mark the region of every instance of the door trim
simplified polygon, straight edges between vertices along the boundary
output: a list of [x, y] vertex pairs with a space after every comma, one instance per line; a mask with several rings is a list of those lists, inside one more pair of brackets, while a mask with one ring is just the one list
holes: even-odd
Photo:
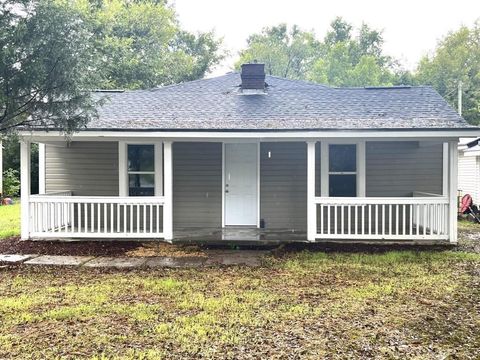
[[230, 141], [222, 141], [222, 186], [221, 190], [222, 196], [222, 228], [226, 228], [225, 219], [226, 206], [225, 197], [225, 145], [228, 143], [232, 144], [241, 143], [247, 143], [256, 144], [257, 148], [257, 206], [256, 227], [259, 228], [260, 226], [260, 147], [261, 141], [237, 141], [234, 140]]

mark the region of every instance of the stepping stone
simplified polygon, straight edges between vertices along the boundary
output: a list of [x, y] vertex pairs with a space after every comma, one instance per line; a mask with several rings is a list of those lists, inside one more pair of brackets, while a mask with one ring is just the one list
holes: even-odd
[[121, 269], [126, 268], [137, 268], [141, 266], [146, 262], [146, 258], [122, 257], [98, 257], [84, 264], [85, 267], [100, 268], [110, 267], [121, 268]]
[[94, 258], [90, 256], [60, 256], [48, 255], [44, 255], [28, 260], [24, 264], [30, 265], [41, 265], [64, 266], [78, 266]]
[[0, 262], [9, 263], [20, 263], [37, 256], [39, 255], [29, 255], [11, 254], [0, 254]]
[[161, 267], [180, 268], [184, 268], [199, 267], [204, 265], [206, 260], [205, 258], [199, 257], [153, 257], [149, 258], [145, 264], [145, 266], [150, 267]]

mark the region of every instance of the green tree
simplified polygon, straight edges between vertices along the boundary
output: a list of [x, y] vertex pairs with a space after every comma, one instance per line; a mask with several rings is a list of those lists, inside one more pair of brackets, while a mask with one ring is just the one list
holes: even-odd
[[[17, 171], [15, 172], [20, 173], [20, 146], [18, 137], [14, 134], [8, 134], [8, 136], [4, 136], [2, 144], [3, 148], [3, 167], [5, 171], [12, 170]], [[31, 194], [37, 194], [39, 189], [39, 175], [38, 152], [38, 144], [31, 144]]]
[[0, 3], [0, 133], [13, 132], [21, 126], [25, 128], [53, 127], [69, 133], [83, 126], [96, 114], [93, 101], [87, 91], [96, 75], [89, 70], [94, 66], [95, 53], [91, 45], [92, 33], [79, 18], [79, 14], [70, 8], [57, 4], [50, 0], [5, 0]]
[[213, 32], [200, 33], [195, 35], [185, 31], [180, 28], [174, 8], [165, 1], [161, 0], [101, 0], [94, 2], [87, 0], [77, 0], [73, 3], [77, 9], [82, 12], [84, 21], [90, 24], [95, 30], [95, 45], [99, 49], [101, 62], [96, 70], [101, 78], [97, 85], [98, 88], [110, 89], [114, 88], [131, 89], [148, 88], [201, 78], [216, 64], [222, 59], [223, 54], [220, 50], [221, 41], [215, 37]]
[[462, 114], [467, 121], [472, 124], [480, 124], [480, 23], [477, 21], [472, 28], [463, 26], [455, 32], [451, 32], [441, 40], [439, 42], [433, 55], [424, 57], [420, 62], [416, 74], [416, 80], [420, 83], [431, 85], [455, 108], [457, 108], [457, 90], [460, 82], [462, 82], [463, 92], [463, 99]]
[[235, 66], [238, 70], [241, 64], [256, 61], [265, 63], [265, 69], [268, 74], [272, 75], [297, 79], [305, 79], [308, 72], [316, 58], [319, 50], [319, 43], [315, 38], [313, 32], [302, 31], [298, 26], [294, 26], [289, 30], [286, 24], [281, 24], [277, 26], [264, 28], [261, 33], [251, 35], [247, 40], [248, 48], [240, 52], [240, 57]]
[[390, 57], [383, 55], [383, 38], [381, 32], [370, 28], [365, 24], [361, 26], [356, 37], [353, 33], [353, 26], [340, 18], [335, 18], [331, 24], [331, 28], [327, 33], [322, 41], [318, 40], [313, 32], [302, 31], [298, 26], [293, 26], [290, 31], [285, 24], [263, 29], [261, 33], [251, 35], [247, 41], [247, 48], [240, 52], [240, 57], [235, 66], [238, 69], [242, 63], [255, 61], [265, 63], [266, 72], [271, 75], [275, 75], [295, 79], [303, 79], [330, 85], [341, 86], [387, 85], [398, 82], [395, 71], [395, 64]]
[[383, 38], [380, 31], [370, 29], [367, 24], [362, 24], [356, 37], [353, 36], [353, 27], [341, 18], [336, 18], [331, 24], [331, 30], [327, 32], [321, 47], [321, 55], [315, 62], [311, 70], [308, 74], [308, 79], [313, 81], [336, 86], [367, 86], [390, 85], [395, 82], [395, 77], [393, 72], [394, 64], [390, 57], [383, 55]]

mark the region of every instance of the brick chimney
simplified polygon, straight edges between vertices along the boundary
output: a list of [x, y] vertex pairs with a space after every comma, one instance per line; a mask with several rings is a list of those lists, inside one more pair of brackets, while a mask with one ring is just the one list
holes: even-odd
[[241, 65], [241, 82], [242, 80], [241, 86], [242, 90], [258, 90], [265, 91], [265, 75], [264, 64], [256, 63], [249, 63]]

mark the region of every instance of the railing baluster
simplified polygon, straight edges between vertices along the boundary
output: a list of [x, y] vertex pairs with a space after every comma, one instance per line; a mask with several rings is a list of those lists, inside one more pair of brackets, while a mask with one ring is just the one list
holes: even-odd
[[344, 206], [342, 205], [340, 205], [341, 215], [340, 213], [341, 217], [341, 233], [343, 236], [345, 232], [344, 231]]
[[127, 206], [128, 206], [127, 204], [123, 204], [123, 224], [124, 232], [126, 235], [127, 231]]
[[108, 233], [108, 203], [104, 203], [101, 205], [103, 209], [103, 215], [102, 232], [104, 233]]
[[130, 225], [129, 232], [132, 233], [133, 233], [133, 206], [135, 205], [131, 204], [130, 205]]
[[368, 204], [368, 235], [372, 235], [373, 234], [372, 227], [372, 205], [370, 204]]
[[363, 236], [365, 233], [365, 206], [363, 205], [361, 205], [361, 232]]
[[423, 223], [423, 235], [425, 236], [427, 233], [427, 206], [424, 204], [422, 204]]
[[333, 208], [334, 212], [334, 233], [336, 236], [337, 232], [338, 223], [337, 218], [337, 210], [338, 210], [336, 205], [335, 204]]
[[146, 212], [147, 206], [148, 205], [144, 204], [142, 205], [143, 209], [143, 233], [146, 233], [147, 231], [146, 227], [147, 227], [146, 217], [147, 211]]
[[94, 209], [95, 205], [96, 204], [92, 203], [90, 205], [90, 213], [91, 211], [90, 217], [91, 225], [90, 223], [90, 228], [92, 233], [95, 232], [95, 213]]
[[74, 231], [74, 222], [75, 218], [74, 213], [74, 204], [73, 202], [69, 204], [69, 217], [70, 229], [70, 233], [73, 233]]
[[395, 207], [395, 223], [396, 221], [395, 228], [395, 234], [398, 235], [399, 233], [399, 206], [398, 203]]
[[347, 220], [348, 224], [347, 227], [348, 235], [352, 234], [351, 233], [351, 212], [352, 210], [350, 205], [348, 205], [347, 210]]
[[55, 203], [51, 202], [49, 202], [50, 212], [50, 231], [53, 232], [54, 232], [55, 228], [55, 209], [54, 207]]
[[354, 205], [355, 216], [353, 220], [354, 222], [354, 234], [357, 235], [358, 235], [358, 205]]
[[138, 203], [136, 206], [136, 233], [140, 233], [140, 206]]
[[386, 217], [385, 208], [386, 208], [384, 204], [382, 204], [382, 236], [386, 234], [385, 228], [386, 226]]
[[114, 233], [115, 224], [114, 223], [114, 203], [110, 204], [110, 233]]
[[326, 221], [327, 235], [330, 235], [330, 206], [331, 205], [327, 204], [327, 217]]
[[406, 206], [404, 203], [402, 206], [402, 235], [407, 235], [406, 228]]
[[389, 235], [392, 235], [393, 230], [392, 221], [392, 204], [389, 204], [388, 208], [389, 226]]
[[149, 232], [152, 233], [153, 233], [153, 204], [149, 204], [150, 213], [149, 218]]
[[320, 204], [320, 234], [324, 235], [324, 205], [322, 204]]

